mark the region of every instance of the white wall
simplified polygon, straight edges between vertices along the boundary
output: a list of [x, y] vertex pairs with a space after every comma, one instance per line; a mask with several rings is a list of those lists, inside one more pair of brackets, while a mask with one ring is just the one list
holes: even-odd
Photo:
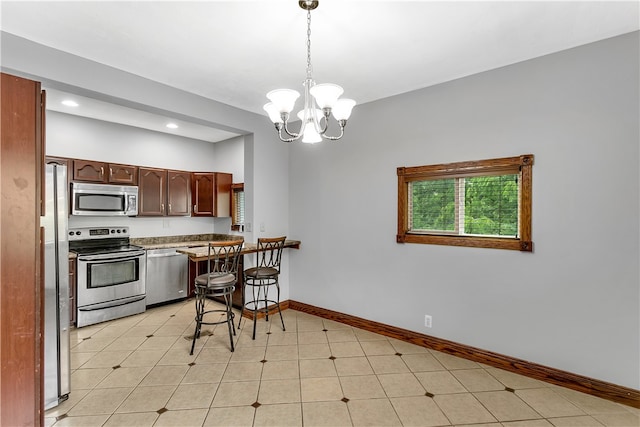
[[233, 175], [233, 183], [244, 183], [244, 136], [240, 136], [213, 144], [215, 171], [230, 173]]
[[[301, 251], [291, 252], [292, 299], [630, 387], [640, 389], [639, 203], [639, 136], [638, 32], [356, 107], [341, 142], [294, 146], [290, 161], [290, 232], [302, 241]], [[513, 156], [534, 153], [533, 178], [533, 253], [488, 249], [394, 243], [397, 230], [397, 167]], [[424, 328], [424, 314], [433, 315], [433, 329]]]

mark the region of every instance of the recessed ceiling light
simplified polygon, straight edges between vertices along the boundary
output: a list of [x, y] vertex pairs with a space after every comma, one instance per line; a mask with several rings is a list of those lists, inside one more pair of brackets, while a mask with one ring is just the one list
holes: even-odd
[[177, 129], [178, 127], [178, 125], [174, 123], [170, 123], [166, 124], [166, 127], [172, 129]]
[[79, 105], [78, 103], [72, 100], [65, 100], [61, 102], [63, 105], [71, 107], [78, 107]]

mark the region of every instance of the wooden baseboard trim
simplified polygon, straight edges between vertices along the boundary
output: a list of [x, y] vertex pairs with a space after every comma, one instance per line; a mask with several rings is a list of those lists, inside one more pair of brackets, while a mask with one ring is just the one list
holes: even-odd
[[439, 338], [392, 326], [295, 301], [289, 300], [286, 305], [291, 309], [307, 313], [379, 334], [481, 363], [553, 384], [640, 409], [640, 391], [622, 386], [541, 365]]
[[[249, 310], [245, 308], [242, 312], [242, 317], [246, 318], [253, 321], [253, 311]], [[276, 305], [268, 305], [268, 314], [270, 315], [277, 314], [278, 310]], [[289, 308], [289, 300], [280, 302], [280, 309], [283, 311]], [[264, 318], [266, 315], [265, 311], [258, 311], [256, 317], [258, 319]]]

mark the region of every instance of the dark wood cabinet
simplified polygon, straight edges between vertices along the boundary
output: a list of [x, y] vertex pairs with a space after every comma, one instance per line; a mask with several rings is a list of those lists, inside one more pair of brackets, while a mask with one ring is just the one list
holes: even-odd
[[3, 249], [0, 272], [0, 325], [0, 359], [2, 363], [2, 373], [0, 377], [0, 425], [44, 425], [43, 409], [44, 385], [43, 363], [44, 345], [43, 313], [44, 301], [43, 246], [44, 234], [40, 224], [40, 216], [45, 214], [42, 208], [42, 185], [44, 162], [44, 96], [39, 82], [2, 73], [0, 87], [0, 140], [0, 184], [2, 196], [1, 212], [2, 222], [0, 242]]
[[215, 209], [215, 216], [220, 217], [231, 217], [231, 196], [232, 174], [228, 173], [215, 173], [216, 183], [216, 193], [215, 200], [216, 204]]
[[193, 205], [192, 216], [214, 216], [214, 201], [215, 177], [215, 173], [204, 173], [194, 172], [192, 175], [192, 191]]
[[167, 173], [167, 201], [168, 203], [167, 216], [189, 216], [191, 213], [191, 174], [187, 172], [169, 170]]
[[138, 167], [129, 165], [114, 164], [103, 162], [77, 159], [73, 161], [73, 172], [72, 176], [73, 181], [130, 185], [137, 185], [138, 181]]
[[139, 178], [138, 182], [139, 188], [139, 209], [138, 216], [164, 216], [165, 212], [166, 194], [166, 183], [167, 171], [163, 169], [147, 168], [139, 167]]
[[107, 163], [102, 162], [79, 160], [73, 160], [73, 180], [86, 182], [107, 183]]
[[108, 167], [109, 173], [108, 178], [108, 182], [112, 184], [134, 185], [138, 185], [138, 167], [129, 165], [109, 164]]
[[69, 258], [69, 299], [70, 321], [71, 326], [75, 325], [76, 319], [76, 310], [77, 306], [76, 301], [77, 275], [76, 274], [77, 258], [73, 257], [74, 258]]
[[232, 174], [227, 173], [207, 172], [195, 172], [191, 174], [192, 176], [192, 187], [193, 207], [192, 216], [200, 216], [231, 217], [231, 194]]
[[189, 216], [191, 212], [190, 208], [191, 206], [191, 176], [189, 172], [140, 167], [138, 184], [139, 188], [139, 212], [138, 216]]

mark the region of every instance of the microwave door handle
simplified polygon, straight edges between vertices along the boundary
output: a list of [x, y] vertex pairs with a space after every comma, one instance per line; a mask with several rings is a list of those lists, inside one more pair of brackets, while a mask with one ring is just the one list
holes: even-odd
[[125, 215], [128, 211], [129, 213], [129, 198], [128, 194], [125, 193], [124, 196], [125, 202], [124, 211]]

